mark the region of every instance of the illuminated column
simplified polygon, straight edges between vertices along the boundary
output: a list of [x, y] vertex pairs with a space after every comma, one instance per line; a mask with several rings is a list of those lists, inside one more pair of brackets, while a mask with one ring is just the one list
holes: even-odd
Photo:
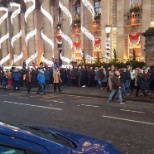
[[25, 4], [26, 2], [26, 7], [27, 9], [25, 13], [25, 22], [27, 23], [26, 28], [27, 34], [25, 39], [27, 47], [28, 47], [28, 59], [26, 61], [27, 66], [29, 63], [32, 64], [29, 62], [34, 62], [34, 61], [36, 58], [38, 54], [35, 47], [35, 36], [37, 32], [34, 21], [34, 15], [35, 5], [36, 7], [35, 2], [35, 0], [24, 0]]
[[82, 39], [82, 47], [84, 51], [84, 53], [86, 53], [90, 55], [91, 56], [93, 56], [93, 49], [94, 37], [92, 33], [92, 28], [93, 24], [94, 14], [95, 14], [94, 9], [92, 3], [93, 5], [93, 0], [80, 0], [82, 1], [81, 6], [81, 23]]
[[11, 40], [11, 44], [13, 49], [13, 65], [16, 66], [20, 66], [21, 64], [20, 60], [22, 59], [23, 53], [21, 51], [21, 41], [20, 39], [22, 35], [22, 32], [20, 28], [20, 18], [21, 8], [20, 4], [14, 3], [10, 3], [10, 5], [12, 8], [11, 22], [12, 24], [13, 30], [12, 28], [13, 35]]
[[8, 45], [9, 32], [8, 34], [7, 29], [7, 21], [8, 13], [8, 9], [3, 7], [0, 7], [0, 15], [1, 13], [0, 22], [0, 33], [1, 31], [0, 40], [0, 50], [1, 54], [0, 65], [9, 66], [9, 61], [10, 55]]
[[44, 57], [48, 59], [48, 60], [52, 60], [52, 59], [54, 56], [54, 44], [52, 39], [53, 27], [53, 19], [50, 13], [50, 0], [47, 0], [43, 2], [41, 6], [41, 11], [43, 15], [43, 27], [41, 31], [41, 35], [44, 41]]
[[62, 21], [61, 31], [61, 35], [63, 39], [62, 44], [62, 52], [63, 56], [69, 59], [73, 58], [72, 57], [72, 51], [73, 43], [71, 39], [71, 35], [72, 23], [72, 16], [70, 10], [69, 12], [70, 5], [70, 1], [62, 0], [59, 3], [59, 7], [61, 8], [62, 14], [62, 19], [61, 23]]

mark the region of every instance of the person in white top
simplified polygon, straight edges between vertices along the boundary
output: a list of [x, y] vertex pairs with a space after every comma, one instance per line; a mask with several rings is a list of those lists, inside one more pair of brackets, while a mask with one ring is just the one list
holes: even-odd
[[131, 93], [133, 93], [133, 90], [135, 86], [135, 69], [133, 69], [132, 65], [130, 69], [131, 80], [130, 87]]

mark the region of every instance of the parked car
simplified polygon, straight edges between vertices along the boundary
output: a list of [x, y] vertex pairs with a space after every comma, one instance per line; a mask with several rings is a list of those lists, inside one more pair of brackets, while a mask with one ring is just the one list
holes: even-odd
[[0, 122], [0, 154], [121, 154], [121, 152], [116, 149], [113, 145], [102, 140], [78, 133], [62, 129], [49, 127], [47, 126], [31, 126], [19, 124], [20, 125], [13, 125], [2, 122]]

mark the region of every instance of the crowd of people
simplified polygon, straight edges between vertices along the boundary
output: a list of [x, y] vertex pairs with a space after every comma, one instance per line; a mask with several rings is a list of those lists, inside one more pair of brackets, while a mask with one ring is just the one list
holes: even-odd
[[128, 96], [135, 91], [135, 96], [138, 97], [140, 90], [144, 96], [150, 95], [153, 90], [154, 92], [154, 66], [149, 67], [137, 68], [133, 68], [130, 64], [125, 68], [117, 68], [113, 66], [113, 65], [107, 68], [102, 67], [95, 67], [95, 68], [87, 66], [78, 66], [71, 68], [62, 68], [55, 64], [54, 67], [49, 67], [41, 62], [38, 67], [28, 68], [24, 65], [23, 69], [13, 68], [10, 70], [3, 70], [3, 68], [0, 69], [0, 82], [4, 89], [8, 87], [13, 86], [13, 90], [15, 91], [20, 89], [20, 87], [27, 86], [27, 92], [30, 93], [32, 87], [38, 87], [37, 94], [46, 94], [46, 90], [50, 85], [54, 85], [53, 91], [56, 92], [57, 88], [60, 93], [61, 91], [61, 86], [72, 86], [91, 87], [95, 87], [108, 90], [110, 92], [108, 102], [111, 102], [114, 98], [115, 93], [119, 98], [120, 103], [124, 102], [123, 98]]

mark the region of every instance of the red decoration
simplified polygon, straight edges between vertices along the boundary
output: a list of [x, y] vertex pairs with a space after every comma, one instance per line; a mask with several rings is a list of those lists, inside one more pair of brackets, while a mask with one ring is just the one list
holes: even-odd
[[100, 39], [95, 39], [95, 43], [94, 44], [96, 45], [100, 45], [101, 41]]
[[140, 34], [138, 33], [132, 33], [134, 34], [129, 34], [129, 39], [132, 40], [137, 39], [138, 40], [140, 36]]
[[77, 47], [81, 46], [81, 41], [77, 42], [75, 42], [73, 43], [75, 47]]
[[62, 37], [62, 36], [58, 34], [59, 35], [56, 35], [57, 40], [58, 39], [61, 39]]

